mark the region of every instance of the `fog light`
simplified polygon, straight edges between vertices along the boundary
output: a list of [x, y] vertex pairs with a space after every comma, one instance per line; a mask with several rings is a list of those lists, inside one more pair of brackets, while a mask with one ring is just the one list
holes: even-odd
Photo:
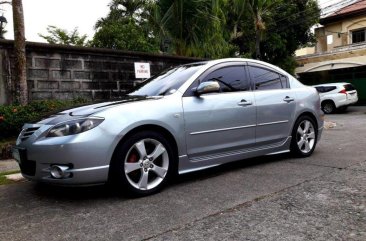
[[54, 165], [52, 166], [51, 167], [50, 172], [52, 177], [56, 179], [66, 178], [70, 176], [70, 174], [69, 172], [65, 172], [70, 168], [68, 166], [64, 166]]

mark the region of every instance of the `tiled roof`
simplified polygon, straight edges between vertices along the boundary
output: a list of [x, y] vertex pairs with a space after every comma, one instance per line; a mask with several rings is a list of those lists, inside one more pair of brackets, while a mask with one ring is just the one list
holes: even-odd
[[358, 16], [366, 14], [366, 0], [359, 0], [349, 5], [339, 9], [333, 13], [329, 15], [324, 18], [320, 19], [320, 22], [322, 25], [342, 20], [348, 16]]
[[359, 1], [354, 3], [350, 5], [340, 9], [334, 13], [329, 16], [328, 17], [344, 15], [354, 13], [352, 12], [357, 12], [361, 10], [366, 10], [366, 0], [361, 0]]

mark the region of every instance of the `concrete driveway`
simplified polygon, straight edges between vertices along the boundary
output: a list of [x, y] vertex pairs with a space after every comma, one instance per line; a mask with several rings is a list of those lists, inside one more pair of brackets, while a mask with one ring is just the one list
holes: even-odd
[[295, 159], [288, 155], [272, 156], [247, 160], [192, 174], [181, 176], [161, 193], [144, 198], [130, 199], [115, 194], [105, 186], [82, 188], [67, 188], [53, 187], [26, 182], [0, 186], [0, 240], [166, 240], [362, 240], [366, 239], [366, 108], [352, 106], [347, 113], [326, 116], [327, 120], [337, 123], [335, 127], [324, 131], [323, 137], [312, 157], [303, 159]]

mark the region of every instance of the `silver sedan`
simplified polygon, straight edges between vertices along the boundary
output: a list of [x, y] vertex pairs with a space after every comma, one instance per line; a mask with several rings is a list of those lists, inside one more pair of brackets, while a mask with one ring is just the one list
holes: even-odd
[[135, 195], [145, 195], [157, 192], [177, 173], [182, 174], [207, 168], [230, 162], [263, 155], [291, 152], [297, 156], [306, 157], [312, 154], [321, 135], [323, 126], [323, 114], [320, 109], [319, 95], [315, 89], [303, 85], [290, 75], [277, 67], [263, 62], [246, 59], [224, 59], [190, 64], [171, 68], [149, 79], [133, 90], [121, 100], [101, 103], [64, 111], [34, 124], [25, 124], [13, 152], [14, 157], [18, 160], [23, 176], [30, 180], [38, 181], [61, 185], [87, 185], [110, 182]]

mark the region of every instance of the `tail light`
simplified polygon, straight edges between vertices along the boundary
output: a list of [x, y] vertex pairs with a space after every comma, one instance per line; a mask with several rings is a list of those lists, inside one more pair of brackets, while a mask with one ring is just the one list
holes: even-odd
[[345, 89], [341, 89], [343, 90], [339, 91], [339, 93], [346, 94], [347, 94], [347, 91]]

